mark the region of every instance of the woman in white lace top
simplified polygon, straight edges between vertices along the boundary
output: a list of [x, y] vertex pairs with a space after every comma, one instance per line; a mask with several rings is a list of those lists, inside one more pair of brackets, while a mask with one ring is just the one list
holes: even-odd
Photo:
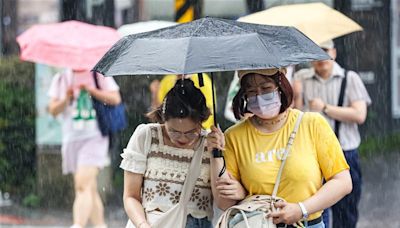
[[[192, 81], [185, 79], [177, 82], [173, 89], [169, 91], [162, 105], [154, 111], [147, 115], [158, 123], [150, 124], [142, 124], [137, 127], [122, 155], [123, 159], [120, 166], [124, 171], [124, 204], [126, 212], [131, 222], [138, 228], [148, 227], [161, 215], [179, 202], [182, 187], [189, 169], [190, 163], [196, 149], [205, 141], [200, 139], [205, 136], [201, 123], [209, 118], [210, 112], [206, 105], [204, 96], [194, 85]], [[212, 196], [210, 184], [210, 153], [203, 153], [200, 173], [188, 204], [188, 211], [186, 227], [202, 228], [211, 227], [212, 207]]]

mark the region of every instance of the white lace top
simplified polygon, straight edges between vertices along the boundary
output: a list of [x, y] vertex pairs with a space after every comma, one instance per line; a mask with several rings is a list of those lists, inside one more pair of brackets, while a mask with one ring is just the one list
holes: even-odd
[[[123, 159], [119, 168], [135, 173], [143, 174], [142, 200], [142, 204], [146, 212], [158, 209], [165, 212], [178, 202], [185, 178], [189, 168], [191, 160], [194, 154], [194, 150], [190, 149], [182, 149], [169, 146], [164, 144], [163, 140], [161, 124], [140, 124], [131, 137], [127, 146], [121, 155]], [[201, 173], [197, 181], [188, 206], [188, 210], [191, 215], [196, 218], [202, 218], [207, 217], [211, 221], [212, 213], [212, 196], [210, 182], [210, 153], [203, 153], [201, 168]]]

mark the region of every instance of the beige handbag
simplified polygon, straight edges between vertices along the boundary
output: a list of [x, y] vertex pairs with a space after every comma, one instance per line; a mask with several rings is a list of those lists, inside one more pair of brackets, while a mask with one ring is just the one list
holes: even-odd
[[[189, 170], [184, 182], [181, 193], [179, 202], [166, 212], [164, 213], [156, 211], [147, 213], [147, 219], [150, 224], [152, 228], [164, 228], [168, 227], [181, 228], [185, 228], [188, 213], [187, 206], [194, 188], [197, 180], [200, 175], [202, 159], [202, 156], [204, 152], [204, 145], [205, 137], [202, 137], [199, 146], [195, 152], [190, 165]], [[136, 228], [129, 219], [126, 228]]]
[[272, 218], [267, 218], [268, 214], [276, 210], [274, 204], [280, 201], [284, 201], [284, 199], [277, 197], [277, 193], [282, 173], [287, 157], [289, 153], [304, 113], [302, 111], [298, 117], [294, 128], [289, 138], [282, 160], [278, 173], [274, 187], [272, 195], [254, 195], [243, 200], [237, 204], [227, 209], [222, 215], [219, 219], [215, 227], [220, 228], [276, 228], [276, 225], [273, 223]]

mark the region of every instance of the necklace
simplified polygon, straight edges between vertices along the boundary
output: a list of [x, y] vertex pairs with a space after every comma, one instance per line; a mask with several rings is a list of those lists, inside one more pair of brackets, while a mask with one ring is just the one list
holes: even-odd
[[253, 116], [255, 117], [254, 119], [257, 125], [261, 126], [262, 128], [265, 125], [274, 125], [281, 122], [282, 120], [286, 120], [288, 112], [286, 110], [282, 115], [276, 118], [271, 120], [267, 120], [259, 118], [258, 116]]

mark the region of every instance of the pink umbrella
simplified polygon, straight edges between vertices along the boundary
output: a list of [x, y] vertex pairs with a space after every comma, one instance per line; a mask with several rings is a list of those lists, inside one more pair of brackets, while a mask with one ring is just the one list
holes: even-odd
[[64, 22], [51, 24], [35, 25], [17, 37], [17, 41], [21, 49], [20, 56], [22, 60], [28, 61], [61, 67], [65, 67], [75, 69], [92, 69], [99, 60], [120, 37], [116, 30], [109, 27], [93, 25], [77, 21], [68, 21]]

